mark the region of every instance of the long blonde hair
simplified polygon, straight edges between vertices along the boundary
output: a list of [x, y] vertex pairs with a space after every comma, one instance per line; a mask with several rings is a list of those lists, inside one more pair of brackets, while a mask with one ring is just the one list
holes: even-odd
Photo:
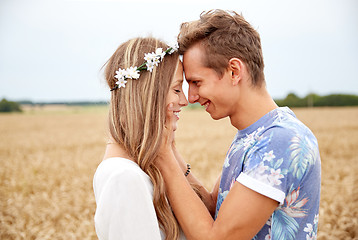
[[[154, 162], [158, 154], [159, 148], [161, 144], [164, 125], [165, 121], [166, 101], [167, 95], [178, 64], [179, 56], [177, 52], [170, 55], [166, 55], [158, 66], [154, 68], [152, 72], [144, 71], [140, 71], [140, 78], [136, 80], [129, 78], [125, 88], [117, 89], [111, 92], [111, 98], [109, 116], [109, 131], [114, 140], [122, 146], [130, 156], [151, 179], [153, 186], [153, 202], [160, 227], [165, 234], [167, 240], [179, 239], [179, 225], [169, 205], [165, 192], [165, 188], [162, 176]], [[144, 62], [143, 58], [145, 53], [153, 52], [160, 47], [166, 50], [168, 46], [157, 39], [151, 38], [135, 38], [121, 44], [108, 61], [105, 68], [105, 76], [110, 90], [114, 87], [117, 80], [114, 76], [119, 67], [123, 69], [130, 67], [139, 66]]]

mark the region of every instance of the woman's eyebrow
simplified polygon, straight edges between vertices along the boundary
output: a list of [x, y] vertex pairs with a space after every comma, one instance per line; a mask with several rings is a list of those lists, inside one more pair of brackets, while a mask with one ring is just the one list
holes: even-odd
[[182, 84], [183, 83], [183, 79], [182, 78], [180, 79], [175, 80], [174, 84]]

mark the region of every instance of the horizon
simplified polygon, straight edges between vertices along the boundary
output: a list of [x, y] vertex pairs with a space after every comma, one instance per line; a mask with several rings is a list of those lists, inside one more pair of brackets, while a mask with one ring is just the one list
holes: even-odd
[[[22, 105], [31, 104], [46, 104], [44, 105], [50, 104], [59, 105], [64, 104], [64, 105], [68, 104], [73, 105], [79, 104], [80, 105], [101, 104], [107, 104], [111, 101], [109, 99], [105, 99], [101, 100], [102, 99], [94, 100], [59, 100], [39, 101], [34, 101], [26, 99], [15, 100], [11, 99], [4, 98], [0, 98], [0, 101], [5, 99], [7, 101], [14, 102], [18, 103]], [[293, 94], [297, 96], [298, 98], [303, 99], [307, 97], [312, 94], [316, 95], [320, 97], [324, 97], [336, 95], [349, 96], [353, 96], [358, 97], [358, 94], [334, 93], [324, 95], [320, 95], [315, 93], [310, 93], [304, 96], [300, 96], [292, 92], [281, 98], [273, 98], [274, 101], [280, 101], [285, 99], [288, 95]], [[198, 102], [194, 103], [188, 103], [188, 105], [192, 105], [199, 104]]]

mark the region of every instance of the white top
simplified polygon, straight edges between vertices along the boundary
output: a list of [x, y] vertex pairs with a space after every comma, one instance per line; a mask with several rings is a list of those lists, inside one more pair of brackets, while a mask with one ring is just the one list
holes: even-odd
[[160, 230], [153, 203], [153, 185], [148, 175], [134, 162], [125, 158], [116, 157], [109, 158], [101, 162], [98, 167], [94, 176], [93, 183], [95, 198], [97, 206], [94, 218], [95, 226], [97, 235], [100, 240], [112, 240], [116, 239], [133, 240], [143, 239], [158, 240], [165, 239], [164, 233]]

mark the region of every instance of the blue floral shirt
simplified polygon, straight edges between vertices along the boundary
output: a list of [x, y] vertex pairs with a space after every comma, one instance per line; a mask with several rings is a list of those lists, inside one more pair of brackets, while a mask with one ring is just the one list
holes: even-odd
[[317, 239], [318, 218], [320, 194], [321, 164], [317, 141], [312, 132], [301, 122], [297, 118], [289, 108], [285, 107], [276, 109], [266, 114], [254, 124], [243, 130], [239, 130], [235, 137], [227, 154], [223, 168], [216, 209], [216, 218], [221, 205], [233, 185], [237, 181], [247, 187], [281, 203], [264, 226], [253, 239], [277, 240], [304, 239]]

